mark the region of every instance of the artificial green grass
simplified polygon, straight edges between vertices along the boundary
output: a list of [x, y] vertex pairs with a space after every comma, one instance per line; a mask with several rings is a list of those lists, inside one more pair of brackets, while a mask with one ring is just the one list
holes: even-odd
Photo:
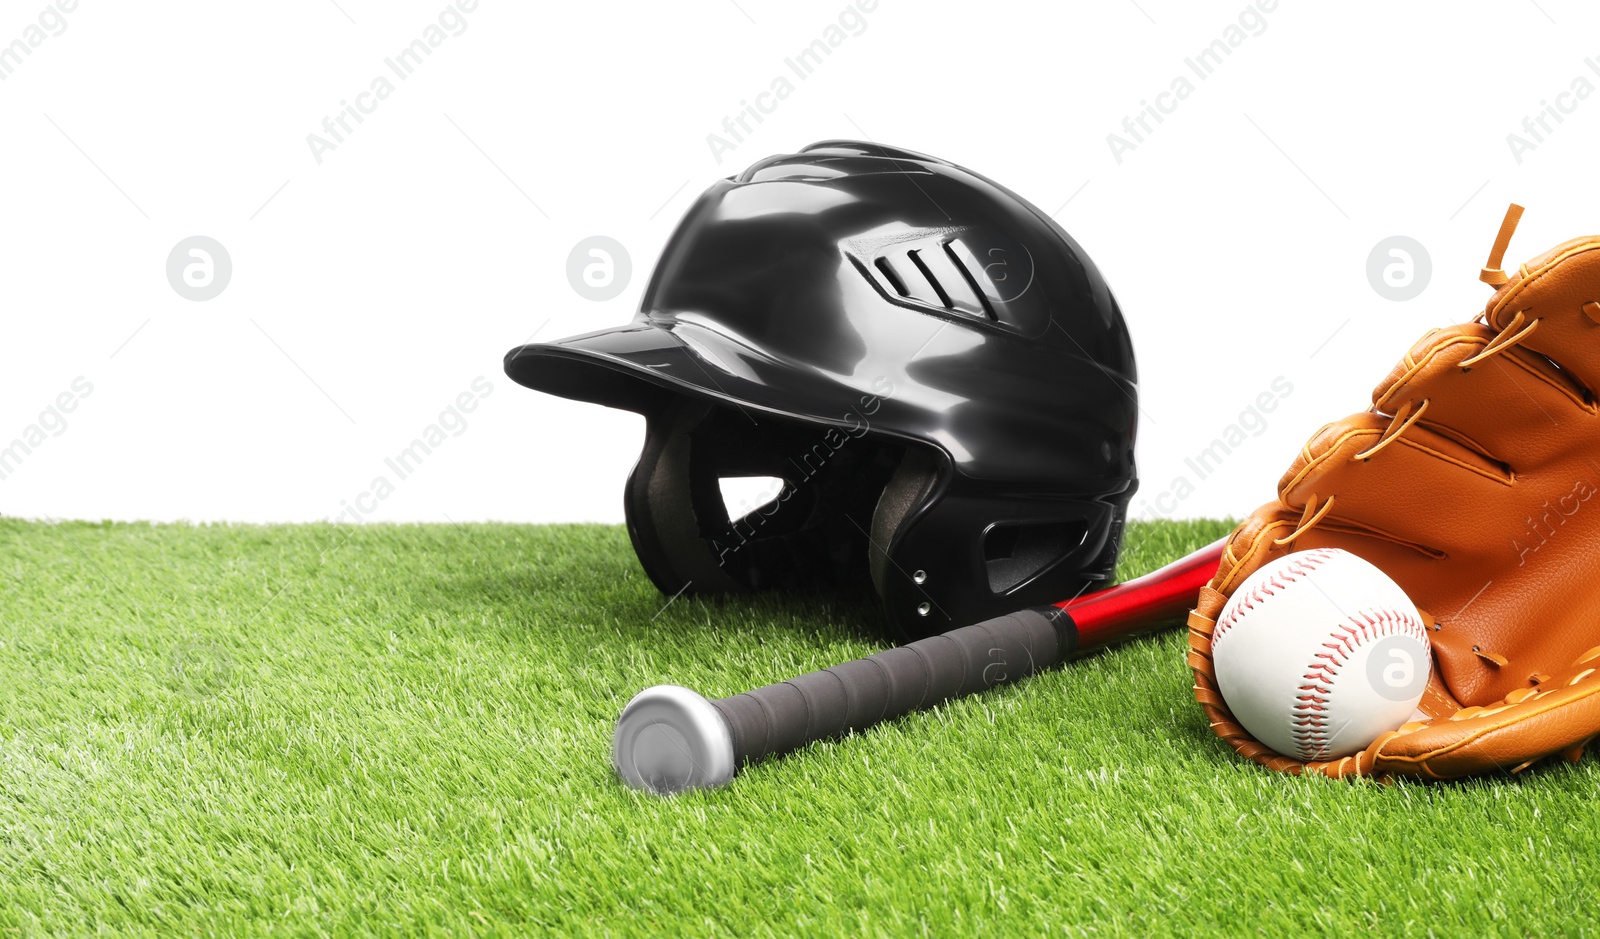
[[[0, 935], [463, 934], [765, 935], [1292, 934], [1477, 935], [1590, 932], [1600, 854], [1595, 760], [1452, 784], [1342, 782], [1277, 775], [1240, 760], [1205, 727], [1175, 632], [749, 769], [725, 789], [662, 799], [624, 789], [609, 770], [612, 720], [635, 690], [664, 681], [724, 695], [877, 650], [863, 607], [802, 598], [664, 601], [638, 569], [623, 531], [609, 526], [208, 527], [0, 522]], [[1148, 570], [1226, 532], [1226, 523], [1149, 523], [1130, 529], [1124, 575]]]

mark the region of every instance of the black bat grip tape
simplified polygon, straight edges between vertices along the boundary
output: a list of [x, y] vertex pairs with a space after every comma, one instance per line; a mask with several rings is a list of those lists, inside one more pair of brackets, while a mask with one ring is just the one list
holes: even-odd
[[1052, 606], [1024, 610], [897, 647], [861, 659], [711, 702], [729, 726], [736, 766], [794, 750], [810, 742], [836, 737], [960, 696], [1025, 677], [1064, 661], [1076, 647], [1076, 630], [1069, 615]]

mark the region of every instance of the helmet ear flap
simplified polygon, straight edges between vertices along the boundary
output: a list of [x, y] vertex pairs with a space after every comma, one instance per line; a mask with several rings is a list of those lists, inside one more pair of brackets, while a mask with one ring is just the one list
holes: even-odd
[[[624, 501], [627, 527], [635, 552], [651, 581], [665, 594], [731, 592], [743, 587], [729, 575], [700, 532], [707, 529], [720, 530], [729, 524], [714, 477], [693, 473], [691, 433], [710, 413], [711, 405], [683, 397], [662, 411], [648, 417], [644, 448], [627, 482]], [[702, 518], [709, 511], [722, 511], [721, 519]], [[709, 486], [710, 492], [697, 491]]]
[[887, 599], [886, 586], [887, 578], [897, 572], [891, 570], [893, 562], [888, 554], [908, 517], [918, 508], [926, 504], [938, 480], [943, 461], [934, 453], [924, 448], [907, 448], [879, 499], [872, 518], [869, 551], [869, 567], [873, 585], [880, 599]]
[[[942, 478], [949, 465], [935, 449], [908, 448], [879, 499], [873, 519], [869, 558], [872, 578], [887, 613], [891, 629], [900, 641], [910, 641], [1017, 609], [1068, 599], [1109, 578], [1115, 563], [1121, 506], [1101, 500], [1060, 499], [1055, 493], [1020, 490], [1002, 495], [963, 485], [960, 477]], [[1067, 577], [1052, 575], [1061, 569], [1071, 573]]]

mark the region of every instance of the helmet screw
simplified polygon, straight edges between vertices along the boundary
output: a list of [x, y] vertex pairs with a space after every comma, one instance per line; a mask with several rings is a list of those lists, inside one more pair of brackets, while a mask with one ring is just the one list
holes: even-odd
[[919, 604], [916, 609], [919, 616], [927, 616], [931, 610], [931, 604], [925, 601]]
[[927, 577], [925, 570], [916, 570], [913, 575], [912, 578], [915, 583], [920, 585], [926, 581]]

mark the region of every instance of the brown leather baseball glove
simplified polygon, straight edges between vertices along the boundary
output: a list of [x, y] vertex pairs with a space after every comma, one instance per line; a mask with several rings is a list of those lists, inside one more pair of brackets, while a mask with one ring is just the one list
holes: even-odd
[[[1481, 277], [1496, 290], [1482, 317], [1425, 334], [1374, 391], [1372, 407], [1318, 430], [1279, 482], [1277, 500], [1254, 511], [1231, 536], [1219, 570], [1189, 617], [1189, 663], [1195, 673], [1195, 694], [1216, 732], [1244, 756], [1277, 770], [1335, 775], [1394, 773], [1442, 779], [1500, 769], [1516, 772], [1551, 754], [1575, 760], [1600, 730], [1600, 501], [1600, 237], [1577, 238], [1550, 250], [1508, 275], [1499, 268], [1522, 209], [1511, 206]], [[1359, 755], [1307, 764], [1268, 750], [1237, 723], [1217, 689], [1211, 661], [1211, 632], [1228, 597], [1251, 572], [1284, 554], [1314, 547], [1342, 547], [1377, 565], [1395, 579], [1424, 614], [1435, 665], [1419, 709], [1428, 716], [1380, 737]]]

